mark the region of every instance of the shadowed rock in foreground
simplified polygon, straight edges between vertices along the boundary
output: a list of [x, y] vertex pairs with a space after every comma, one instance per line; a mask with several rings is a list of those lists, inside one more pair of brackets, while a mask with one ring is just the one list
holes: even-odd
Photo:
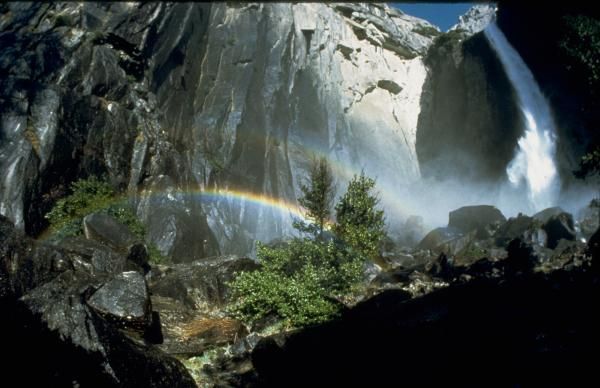
[[[156, 387], [195, 387], [194, 381], [181, 363], [158, 349], [155, 344], [161, 341], [160, 324], [152, 309], [143, 270], [120, 272], [127, 264], [127, 258], [114, 251], [105, 254], [110, 248], [96, 249], [93, 244], [85, 246], [99, 254], [78, 253], [72, 243], [71, 250], [37, 243], [13, 228], [13, 224], [0, 215], [0, 306], [4, 319], [0, 320], [0, 331], [6, 339], [4, 346], [3, 380], [18, 381], [20, 386], [49, 386], [114, 387], [133, 386]], [[21, 372], [25, 366], [33, 368], [30, 373]]]
[[438, 382], [463, 386], [524, 386], [548, 383], [559, 377], [576, 379], [592, 375], [594, 361], [589, 355], [600, 345], [599, 324], [595, 303], [599, 294], [598, 279], [583, 270], [573, 271], [558, 271], [550, 275], [525, 275], [508, 280], [479, 280], [441, 290], [420, 298], [406, 301], [406, 296], [397, 291], [384, 292], [349, 311], [341, 320], [300, 332], [282, 341], [281, 345], [271, 338], [260, 341], [252, 354], [252, 361], [258, 375], [258, 386], [308, 386], [316, 383], [328, 386], [404, 386], [427, 385]]

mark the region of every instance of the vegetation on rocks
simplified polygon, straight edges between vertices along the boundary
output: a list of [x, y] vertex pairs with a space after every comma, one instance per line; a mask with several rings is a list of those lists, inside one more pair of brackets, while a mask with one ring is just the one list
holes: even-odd
[[316, 232], [309, 237], [295, 238], [283, 247], [270, 247], [259, 244], [257, 255], [262, 267], [259, 271], [240, 273], [231, 284], [233, 304], [228, 309], [234, 316], [251, 325], [269, 317], [283, 320], [287, 326], [298, 327], [314, 324], [328, 320], [338, 315], [342, 307], [341, 300], [357, 291], [363, 278], [365, 260], [376, 255], [385, 234], [383, 211], [375, 209], [379, 200], [369, 192], [374, 188], [375, 181], [362, 175], [353, 179], [350, 183], [347, 191], [336, 207], [338, 222], [331, 228], [337, 234], [325, 239], [323, 230], [325, 217], [331, 209], [323, 205], [329, 203], [333, 192], [326, 162], [320, 159], [315, 165], [309, 185], [302, 188], [304, 195], [300, 200], [315, 223], [311, 225], [301, 224], [299, 230]]
[[[146, 232], [144, 227], [131, 207], [120, 199], [110, 184], [94, 176], [73, 182], [70, 188], [72, 193], [59, 200], [45, 217], [50, 224], [51, 239], [58, 240], [83, 234], [83, 217], [95, 212], [105, 213], [111, 216], [128, 227], [133, 234], [142, 240], [144, 239]], [[151, 262], [158, 263], [162, 262], [166, 259], [155, 246], [150, 245], [148, 250]]]
[[415, 28], [412, 31], [418, 34], [428, 37], [436, 37], [442, 34], [440, 31], [433, 27], [429, 26], [419, 26]]

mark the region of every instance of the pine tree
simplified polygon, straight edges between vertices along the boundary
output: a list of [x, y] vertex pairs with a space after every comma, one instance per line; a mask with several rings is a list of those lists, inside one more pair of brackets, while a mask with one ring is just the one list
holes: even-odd
[[322, 240], [325, 226], [331, 216], [331, 212], [332, 204], [335, 188], [332, 171], [326, 159], [322, 157], [311, 162], [309, 181], [305, 184], [302, 184], [300, 188], [303, 194], [298, 200], [300, 204], [306, 211], [307, 218], [313, 221], [312, 225], [301, 222], [294, 223], [297, 229], [314, 234], [317, 239]]
[[335, 207], [336, 213], [337, 223], [334, 228], [337, 235], [346, 243], [367, 257], [373, 259], [378, 256], [380, 246], [386, 234], [384, 212], [378, 209], [379, 199], [371, 192], [375, 185], [375, 180], [367, 177], [362, 172], [360, 176], [355, 175], [349, 184], [346, 192]]

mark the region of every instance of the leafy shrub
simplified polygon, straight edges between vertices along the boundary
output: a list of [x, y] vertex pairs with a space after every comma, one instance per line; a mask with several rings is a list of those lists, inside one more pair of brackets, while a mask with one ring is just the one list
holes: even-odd
[[303, 198], [298, 199], [314, 223], [295, 222], [293, 226], [302, 232], [309, 232], [313, 238], [295, 238], [286, 245], [273, 248], [258, 244], [257, 256], [263, 267], [259, 271], [239, 273], [230, 284], [233, 302], [228, 310], [237, 318], [251, 325], [267, 316], [276, 316], [289, 326], [298, 327], [326, 321], [336, 316], [340, 312], [341, 304], [337, 301], [356, 292], [363, 278], [365, 259], [378, 255], [381, 242], [385, 236], [383, 211], [376, 209], [379, 199], [370, 192], [375, 187], [375, 181], [362, 175], [353, 177], [346, 193], [335, 207], [338, 223], [331, 228], [338, 234], [326, 240], [324, 233], [325, 222], [329, 217], [330, 197], [333, 191], [331, 174], [324, 158], [316, 161], [312, 168], [308, 185], [302, 185]]
[[93, 176], [87, 179], [78, 180], [71, 185], [71, 189], [72, 193], [66, 197], [59, 200], [52, 209], [45, 217], [49, 220], [54, 239], [60, 239], [66, 237], [81, 235], [83, 233], [82, 224], [83, 218], [89, 214], [96, 212], [104, 212], [114, 217], [122, 223], [128, 226], [131, 231], [142, 240], [145, 234], [145, 229], [131, 208], [125, 204], [119, 203], [113, 188], [106, 182], [100, 180]]
[[147, 247], [148, 254], [149, 256], [149, 260], [151, 264], [164, 264], [166, 263], [168, 258], [162, 254], [162, 252], [153, 244], [148, 244]]
[[379, 251], [383, 241], [386, 236], [385, 229], [385, 221], [383, 211], [376, 208], [380, 200], [374, 195], [371, 192], [375, 186], [375, 180], [367, 177], [363, 174], [356, 176], [350, 181], [347, 191], [335, 207], [336, 212], [337, 224], [334, 226], [334, 230], [340, 238], [344, 240], [348, 245], [357, 250], [363, 255], [370, 258], [374, 258], [379, 255]]
[[318, 323], [331, 319], [339, 313], [340, 304], [334, 299], [353, 291], [362, 278], [363, 259], [359, 256], [354, 255], [332, 242], [327, 243], [305, 239], [295, 238], [286, 247], [270, 248], [262, 245], [258, 246], [258, 257], [263, 266], [259, 271], [240, 273], [231, 284], [234, 302], [229, 309], [232, 314], [243, 321], [251, 324], [272, 314], [284, 320], [287, 325], [297, 327]]

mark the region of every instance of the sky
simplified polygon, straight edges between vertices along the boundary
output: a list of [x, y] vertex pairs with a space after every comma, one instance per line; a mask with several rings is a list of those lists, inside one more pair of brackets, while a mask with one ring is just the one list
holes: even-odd
[[424, 19], [438, 26], [442, 31], [446, 31], [452, 26], [458, 22], [458, 17], [466, 12], [474, 3], [392, 3], [391, 6], [401, 9], [404, 13]]

